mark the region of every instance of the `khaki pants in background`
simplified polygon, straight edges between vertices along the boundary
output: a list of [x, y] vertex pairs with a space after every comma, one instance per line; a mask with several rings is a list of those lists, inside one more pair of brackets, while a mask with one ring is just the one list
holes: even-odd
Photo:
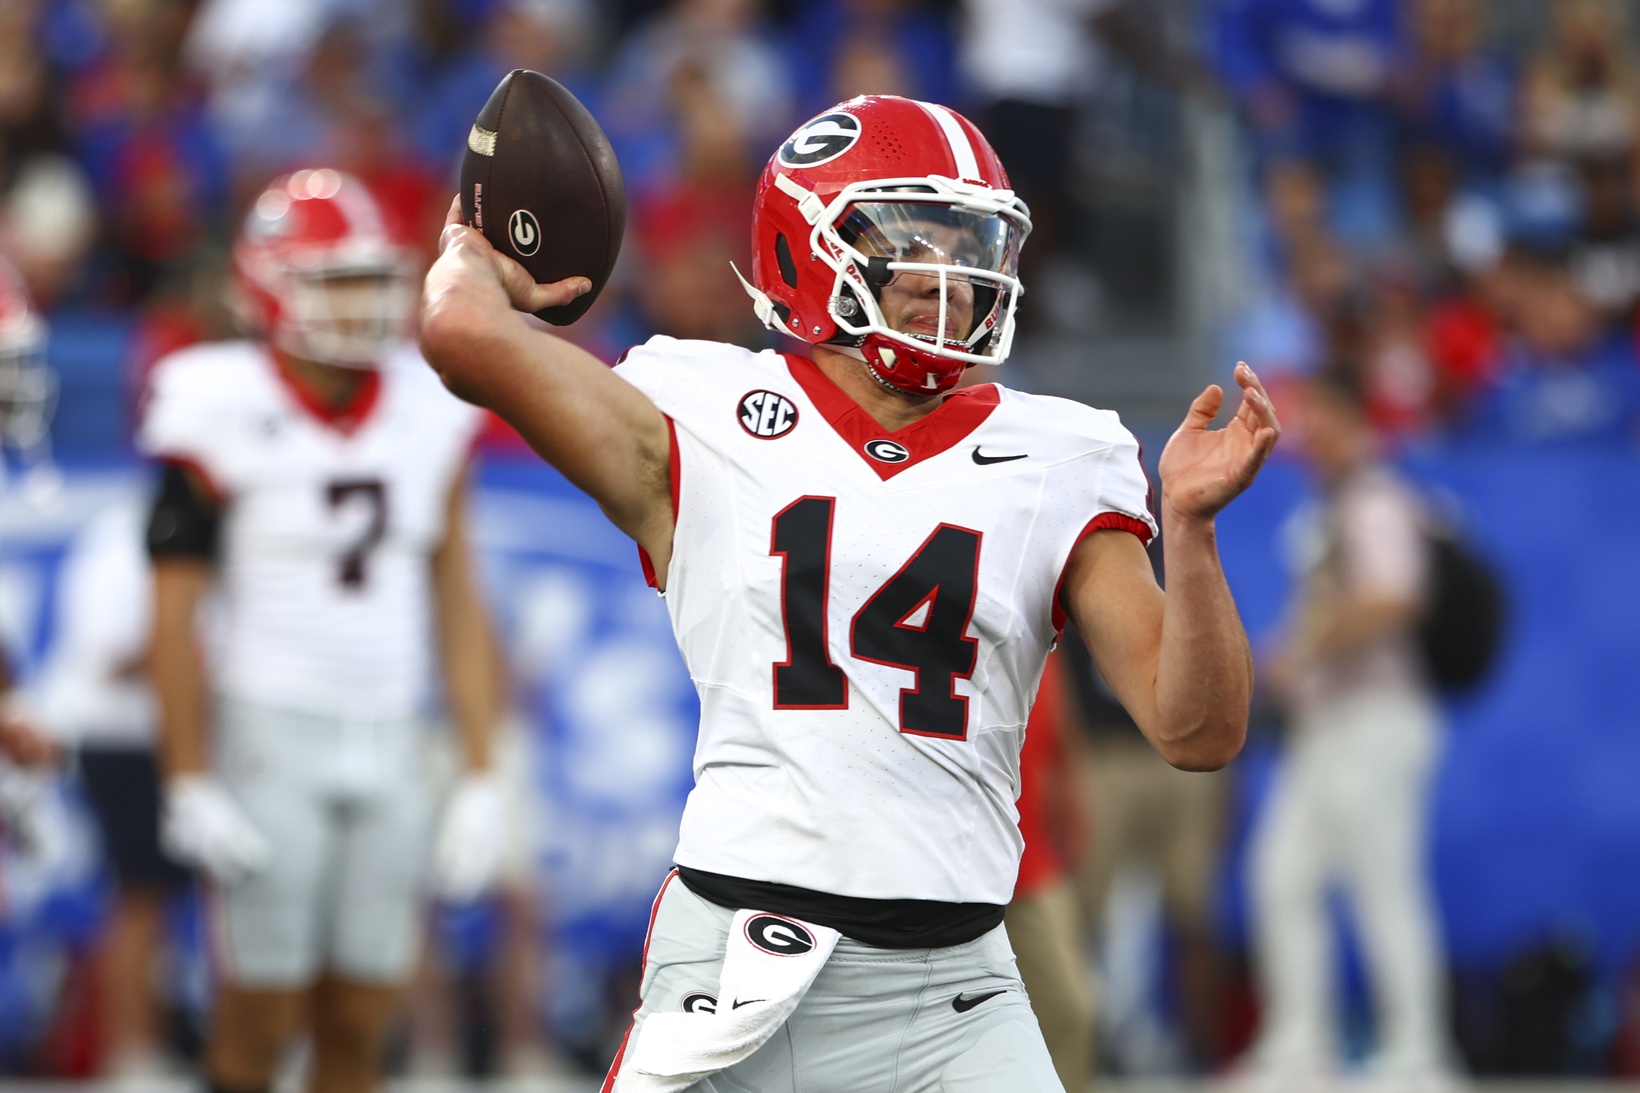
[[1180, 1003], [1180, 1031], [1193, 1066], [1206, 1067], [1218, 1062], [1221, 1012], [1222, 964], [1215, 937], [1213, 901], [1226, 820], [1229, 782], [1227, 772], [1186, 772], [1171, 766], [1135, 731], [1130, 735], [1108, 734], [1080, 746], [1084, 785], [1091, 815], [1090, 849], [1074, 881], [1089, 937], [1098, 937], [1114, 877], [1123, 869], [1147, 869], [1159, 878], [1165, 914], [1179, 946], [1175, 987]]
[[1085, 949], [1081, 917], [1074, 889], [1063, 877], [1014, 900], [1007, 909], [1005, 923], [1016, 961], [1058, 1076], [1069, 1093], [1083, 1093], [1092, 1083], [1095, 1062], [1094, 989]]

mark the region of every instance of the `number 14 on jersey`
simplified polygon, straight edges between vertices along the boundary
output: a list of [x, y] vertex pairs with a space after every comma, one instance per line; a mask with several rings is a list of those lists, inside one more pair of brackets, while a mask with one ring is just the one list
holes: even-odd
[[[966, 633], [974, 611], [982, 533], [942, 522], [891, 578], [870, 596], [849, 622], [849, 645], [853, 658], [912, 672], [914, 683], [900, 691], [899, 730], [910, 734], [955, 739], [966, 737], [968, 698], [955, 692], [955, 680], [970, 678], [975, 665], [978, 642]], [[782, 559], [781, 608], [787, 643], [787, 658], [773, 666], [773, 705], [782, 710], [847, 709], [849, 689], [844, 671], [830, 659], [827, 616], [830, 590], [834, 498], [806, 496], [791, 503], [773, 518], [770, 553]]]

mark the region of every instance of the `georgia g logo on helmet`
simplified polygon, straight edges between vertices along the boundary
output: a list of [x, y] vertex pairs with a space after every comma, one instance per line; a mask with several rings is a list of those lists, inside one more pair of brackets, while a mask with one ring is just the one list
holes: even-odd
[[843, 154], [859, 139], [861, 129], [860, 122], [852, 115], [838, 110], [817, 117], [804, 124], [786, 141], [777, 154], [778, 163], [793, 168], [810, 167], [827, 162]]

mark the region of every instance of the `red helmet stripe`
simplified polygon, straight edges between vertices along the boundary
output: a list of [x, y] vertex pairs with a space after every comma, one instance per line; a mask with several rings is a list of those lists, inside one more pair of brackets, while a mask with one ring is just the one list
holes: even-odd
[[956, 173], [954, 177], [974, 181], [984, 181], [975, 151], [957, 116], [946, 107], [918, 100], [913, 100], [937, 122], [947, 142], [954, 162]]

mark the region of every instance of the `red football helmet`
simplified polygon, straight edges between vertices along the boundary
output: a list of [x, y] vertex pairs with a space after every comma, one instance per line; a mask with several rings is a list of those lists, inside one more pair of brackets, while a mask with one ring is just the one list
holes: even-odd
[[46, 365], [44, 354], [47, 338], [47, 326], [33, 306], [22, 279], [9, 263], [0, 258], [0, 449], [7, 447], [26, 453], [37, 453], [45, 441], [57, 394], [56, 376]]
[[414, 296], [406, 252], [390, 237], [377, 201], [359, 181], [332, 169], [301, 170], [273, 181], [256, 200], [244, 222], [233, 249], [235, 304], [244, 325], [294, 357], [347, 367], [376, 368], [391, 348], [408, 334]]
[[[1010, 351], [1020, 287], [1017, 275], [1019, 249], [1031, 226], [1028, 208], [1009, 188], [1006, 174], [992, 147], [972, 123], [944, 106], [892, 96], [862, 96], [837, 105], [801, 126], [772, 157], [761, 176], [754, 203], [752, 284], [745, 285], [765, 326], [812, 343], [837, 345], [861, 354], [880, 383], [908, 393], [925, 394], [948, 390], [972, 363], [1001, 363]], [[897, 304], [885, 314], [884, 289], [899, 285], [901, 299], [920, 298], [922, 304]]]

